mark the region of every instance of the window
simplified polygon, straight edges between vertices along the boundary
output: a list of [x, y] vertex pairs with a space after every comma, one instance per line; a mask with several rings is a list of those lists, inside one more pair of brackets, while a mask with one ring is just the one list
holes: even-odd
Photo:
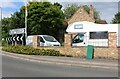
[[52, 36], [43, 36], [43, 37], [46, 41], [53, 42], [57, 42], [57, 40]]
[[44, 42], [43, 43], [45, 42], [41, 36], [40, 38], [40, 42]]
[[83, 29], [83, 24], [76, 24], [75, 26], [74, 24], [74, 29]]
[[89, 35], [90, 39], [108, 39], [108, 31], [100, 31], [96, 32], [90, 32], [90, 37]]
[[82, 34], [78, 34], [74, 37], [73, 42], [74, 43], [80, 43], [84, 41], [84, 35]]

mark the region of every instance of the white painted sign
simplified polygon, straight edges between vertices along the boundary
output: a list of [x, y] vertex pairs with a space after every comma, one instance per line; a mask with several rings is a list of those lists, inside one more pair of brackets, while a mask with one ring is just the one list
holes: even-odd
[[19, 41], [19, 36], [17, 36], [17, 41]]
[[13, 39], [14, 42], [16, 37], [16, 36], [14, 36]]
[[23, 39], [24, 35], [22, 36], [21, 36], [20, 40], [23, 41]]
[[10, 41], [12, 41], [12, 37], [10, 37]]
[[9, 31], [10, 36], [11, 35], [16, 34], [21, 34], [25, 33], [25, 28], [21, 28], [19, 29], [13, 29]]

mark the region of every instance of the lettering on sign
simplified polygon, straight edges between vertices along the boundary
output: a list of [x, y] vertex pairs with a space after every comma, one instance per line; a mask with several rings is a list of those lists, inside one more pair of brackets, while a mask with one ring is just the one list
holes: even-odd
[[24, 34], [25, 32], [25, 28], [21, 28], [19, 29], [13, 29], [9, 31], [10, 36], [11, 35], [16, 34]]

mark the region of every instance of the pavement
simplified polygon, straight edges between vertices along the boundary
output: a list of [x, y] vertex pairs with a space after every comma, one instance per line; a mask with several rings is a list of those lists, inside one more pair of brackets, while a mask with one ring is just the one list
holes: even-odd
[[8, 52], [0, 51], [0, 52], [2, 55], [11, 57], [24, 60], [33, 62], [44, 63], [56, 64], [63, 65], [77, 66], [86, 67], [98, 68], [113, 69], [118, 69], [118, 60], [113, 60], [111, 59], [112, 60], [108, 59], [93, 59], [89, 60], [91, 59], [87, 59], [83, 58], [85, 59], [81, 58], [69, 57], [61, 57], [57, 56], [59, 57], [55, 56], [43, 56], [29, 55], [17, 54]]

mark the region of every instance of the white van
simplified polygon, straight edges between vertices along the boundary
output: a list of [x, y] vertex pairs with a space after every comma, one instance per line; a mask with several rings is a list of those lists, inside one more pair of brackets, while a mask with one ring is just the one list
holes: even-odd
[[[53, 36], [47, 35], [37, 35], [37, 36], [40, 36], [40, 46], [60, 46], [60, 44]], [[36, 35], [31, 35], [32, 36], [28, 36], [26, 40], [26, 45], [31, 45], [32, 47], [33, 37], [34, 36], [36, 36]]]

